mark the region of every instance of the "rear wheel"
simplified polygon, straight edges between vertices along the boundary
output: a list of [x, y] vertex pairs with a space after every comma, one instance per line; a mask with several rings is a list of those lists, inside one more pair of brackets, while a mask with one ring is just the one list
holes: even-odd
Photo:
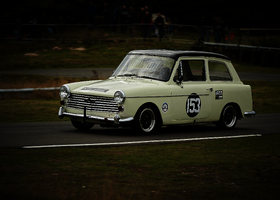
[[159, 125], [159, 121], [157, 116], [154, 110], [155, 109], [149, 108], [151, 107], [147, 107], [142, 109], [141, 109], [138, 113], [135, 120], [136, 124], [138, 128], [142, 133], [149, 134], [155, 132], [157, 128], [158, 130]]
[[219, 122], [217, 124], [219, 127], [231, 129], [232, 128], [234, 128], [237, 122], [237, 112], [234, 106], [232, 105], [227, 105], [223, 110], [221, 114]]
[[89, 123], [85, 123], [71, 119], [72, 124], [76, 129], [84, 131], [91, 129], [94, 125], [95, 124]]

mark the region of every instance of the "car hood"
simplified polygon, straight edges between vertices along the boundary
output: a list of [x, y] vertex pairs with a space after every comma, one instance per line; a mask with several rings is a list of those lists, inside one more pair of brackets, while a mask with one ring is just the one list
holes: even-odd
[[143, 95], [144, 92], [148, 96], [151, 90], [154, 95], [155, 91], [153, 88], [157, 88], [158, 89], [161, 82], [159, 81], [152, 80], [148, 79], [130, 78], [124, 79], [116, 78], [112, 78], [103, 81], [89, 82], [91, 83], [85, 82], [86, 83], [73, 90], [71, 92], [83, 94], [95, 95], [102, 96], [107, 96], [112, 97], [116, 91], [121, 90], [124, 92], [127, 97], [132, 96], [136, 96]]

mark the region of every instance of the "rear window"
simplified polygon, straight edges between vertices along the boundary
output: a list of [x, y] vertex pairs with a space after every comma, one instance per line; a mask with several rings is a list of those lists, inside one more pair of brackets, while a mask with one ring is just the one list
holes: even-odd
[[209, 61], [209, 68], [210, 80], [213, 81], [232, 81], [232, 78], [225, 63], [221, 62], [213, 61]]

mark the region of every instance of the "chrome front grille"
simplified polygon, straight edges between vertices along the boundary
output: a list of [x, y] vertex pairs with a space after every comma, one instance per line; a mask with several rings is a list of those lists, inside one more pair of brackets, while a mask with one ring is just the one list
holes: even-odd
[[118, 106], [116, 102], [114, 102], [113, 98], [107, 97], [96, 96], [79, 94], [75, 94], [71, 93], [70, 97], [68, 98], [67, 105], [68, 108], [83, 109], [86, 107], [86, 110], [102, 112], [113, 112], [117, 113], [118, 111]]

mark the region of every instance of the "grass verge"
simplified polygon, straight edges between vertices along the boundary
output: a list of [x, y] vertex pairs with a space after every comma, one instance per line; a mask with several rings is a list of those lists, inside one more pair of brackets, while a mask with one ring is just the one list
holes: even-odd
[[65, 77], [56, 77], [39, 75], [21, 74], [8, 74], [2, 73], [4, 74], [0, 74], [0, 83], [1, 89], [9, 89], [30, 88], [34, 88], [55, 87], [59, 87], [64, 84], [66, 83], [89, 80], [85, 78]]
[[0, 187], [1, 196], [7, 199], [115, 199], [205, 199], [274, 199], [278, 197], [278, 190], [280, 186], [280, 152], [279, 145], [280, 135], [268, 135], [260, 137], [193, 142], [159, 145], [148, 145], [129, 147], [93, 148], [28, 149], [24, 150], [12, 149], [0, 149], [0, 174], [1, 178]]
[[280, 86], [280, 82], [262, 81], [246, 81], [243, 83], [251, 85], [253, 96], [253, 109], [258, 113], [280, 113], [280, 94], [279, 90]]
[[77, 68], [90, 68], [111, 67], [116, 68], [128, 52], [132, 50], [139, 49], [190, 49], [190, 44], [179, 44], [172, 42], [166, 42], [162, 43], [156, 42], [149, 42], [145, 43], [141, 42], [129, 42], [125, 43], [113, 42], [101, 44], [86, 45], [84, 44], [71, 44], [35, 42], [27, 43], [4, 43], [0, 45], [1, 63], [0, 70], [11, 70], [34, 69]]
[[[58, 110], [60, 106], [60, 102], [59, 99], [55, 100], [46, 100], [39, 99], [35, 100], [1, 100], [1, 107], [0, 120], [2, 123], [9, 122], [29, 122], [50, 121], [57, 121], [62, 119], [58, 119]], [[64, 119], [62, 120], [67, 120], [68, 119]]]

